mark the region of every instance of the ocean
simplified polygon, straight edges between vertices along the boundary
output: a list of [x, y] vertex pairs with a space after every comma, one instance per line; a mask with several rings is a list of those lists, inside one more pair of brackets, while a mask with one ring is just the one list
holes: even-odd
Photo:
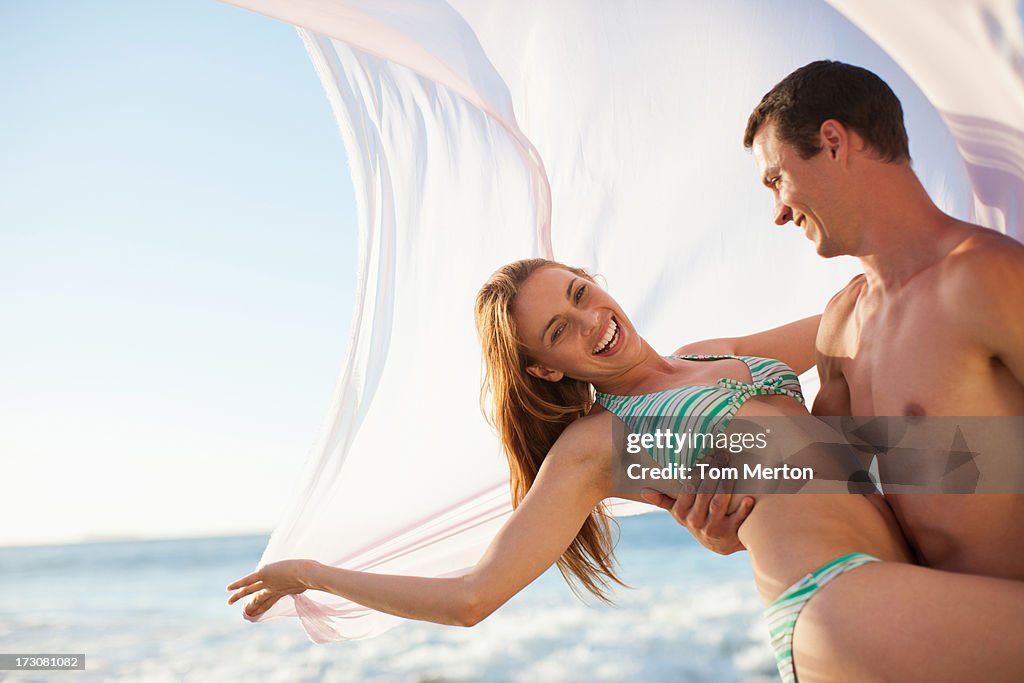
[[254, 625], [241, 618], [241, 605], [227, 606], [224, 586], [254, 569], [268, 539], [264, 536], [114, 542], [38, 547], [0, 548], [0, 653], [85, 653], [85, 671], [0, 672], [0, 681], [126, 681], [150, 683], [169, 681], [250, 681], [292, 683], [323, 681], [441, 683], [471, 682], [524, 683], [659, 681], [770, 683], [778, 680], [746, 553], [721, 558], [703, 549], [664, 513], [619, 519], [622, 534], [616, 552], [624, 581], [632, 587], [614, 591], [615, 607], [577, 600], [554, 568], [486, 620], [471, 630], [410, 621], [374, 639], [314, 645], [293, 618]]

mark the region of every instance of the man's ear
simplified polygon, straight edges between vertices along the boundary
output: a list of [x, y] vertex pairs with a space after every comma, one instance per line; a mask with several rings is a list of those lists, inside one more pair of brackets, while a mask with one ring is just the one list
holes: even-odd
[[850, 133], [846, 126], [836, 119], [828, 119], [821, 124], [819, 129], [820, 141], [824, 150], [832, 160], [839, 160], [849, 152], [850, 137]]
[[553, 382], [558, 382], [564, 377], [564, 373], [560, 371], [555, 370], [539, 365], [533, 365], [527, 366], [526, 370], [528, 374], [546, 381]]

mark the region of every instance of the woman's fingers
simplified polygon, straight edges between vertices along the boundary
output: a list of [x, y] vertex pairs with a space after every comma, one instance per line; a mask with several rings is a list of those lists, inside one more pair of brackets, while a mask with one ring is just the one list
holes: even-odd
[[263, 592], [247, 604], [244, 610], [245, 614], [250, 617], [255, 617], [265, 612], [277, 602], [285, 594], [281, 593], [277, 593]]
[[262, 579], [262, 570], [257, 570], [257, 571], [235, 581], [227, 586], [226, 590], [235, 590], [241, 587]]
[[265, 565], [257, 571], [230, 584], [226, 589], [237, 591], [228, 598], [229, 606], [249, 595], [258, 594], [244, 607], [244, 613], [247, 618], [253, 618], [268, 610], [284, 595], [301, 593], [307, 589], [308, 571], [316, 564], [309, 560], [284, 560]]
[[251, 617], [256, 616], [260, 613], [260, 600], [258, 596], [245, 605], [243, 610], [246, 615]]
[[228, 605], [233, 604], [240, 599], [263, 589], [265, 584], [261, 581], [257, 581], [233, 594], [228, 600]]

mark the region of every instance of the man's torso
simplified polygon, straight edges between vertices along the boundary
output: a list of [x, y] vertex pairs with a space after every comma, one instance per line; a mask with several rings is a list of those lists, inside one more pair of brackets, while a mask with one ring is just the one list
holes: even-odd
[[[818, 340], [821, 387], [813, 412], [822, 415], [887, 416], [1024, 416], [1024, 388], [1000, 359], [987, 349], [960, 316], [964, 306], [986, 306], [986, 301], [964, 301], [948, 271], [956, 264], [940, 262], [914, 276], [897, 290], [884, 293], [871, 289], [863, 275], [856, 278], [829, 303]], [[1024, 495], [948, 495], [907, 494], [886, 496], [910, 542], [924, 564], [941, 569], [1024, 579], [1024, 549], [1018, 539], [1024, 534]], [[883, 485], [894, 476], [893, 462], [882, 455], [878, 463]], [[1008, 457], [1021, 457], [1024, 446], [1017, 442], [1006, 444]]]

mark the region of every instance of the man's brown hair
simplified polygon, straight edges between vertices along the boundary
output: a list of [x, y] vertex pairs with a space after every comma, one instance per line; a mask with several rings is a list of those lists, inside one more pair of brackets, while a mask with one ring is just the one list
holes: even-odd
[[792, 72], [767, 92], [749, 117], [744, 137], [744, 146], [749, 150], [757, 133], [766, 124], [773, 123], [780, 142], [792, 145], [803, 159], [808, 159], [820, 152], [819, 131], [821, 124], [828, 119], [836, 119], [857, 133], [886, 162], [904, 162], [910, 160], [908, 140], [903, 121], [903, 110], [898, 98], [881, 78], [866, 69], [834, 61], [823, 60], [810, 63]]

